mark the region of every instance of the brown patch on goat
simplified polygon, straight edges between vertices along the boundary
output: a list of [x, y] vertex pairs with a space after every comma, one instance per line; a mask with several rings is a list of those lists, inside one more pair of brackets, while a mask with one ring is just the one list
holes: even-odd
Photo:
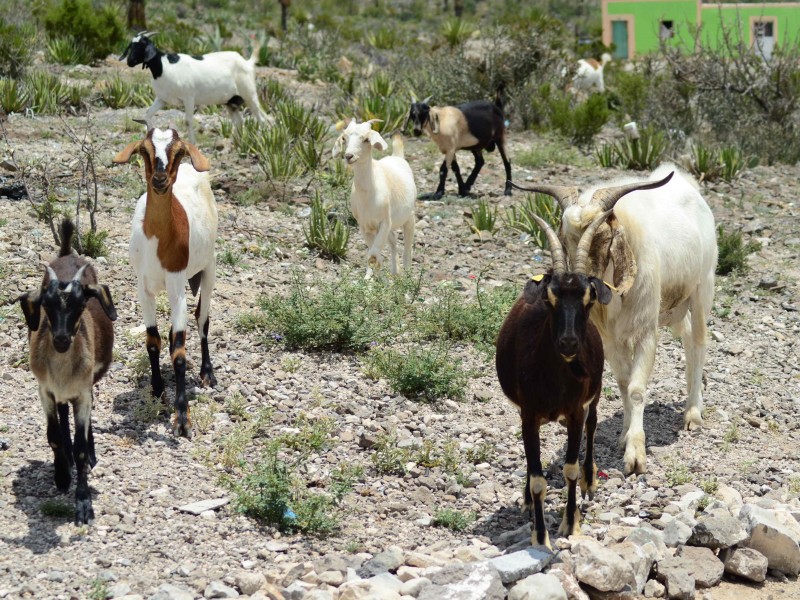
[[594, 69], [597, 70], [602, 66], [600, 62], [599, 63], [596, 59], [590, 58], [586, 58], [588, 59], [584, 59], [587, 64]]

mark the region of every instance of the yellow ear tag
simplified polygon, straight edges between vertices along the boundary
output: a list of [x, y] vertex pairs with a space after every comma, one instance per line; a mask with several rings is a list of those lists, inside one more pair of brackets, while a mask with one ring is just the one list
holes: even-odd
[[603, 281], [604, 284], [615, 293], [619, 293], [617, 288], [605, 281]]
[[537, 275], [533, 275], [531, 276], [531, 280], [538, 282], [539, 282], [543, 279], [544, 275], [545, 274], [539, 274]]

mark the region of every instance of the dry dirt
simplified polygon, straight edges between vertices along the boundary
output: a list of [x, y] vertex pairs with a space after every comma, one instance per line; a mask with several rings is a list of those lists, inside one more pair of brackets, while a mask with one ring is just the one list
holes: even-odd
[[[501, 549], [520, 540], [499, 537], [526, 524], [519, 510], [524, 460], [517, 415], [500, 393], [491, 358], [468, 347], [455, 348], [473, 374], [466, 401], [422, 404], [393, 395], [385, 382], [366, 378], [357, 355], [293, 353], [262, 345], [258, 335], [237, 333], [233, 325], [242, 313], [254, 310], [259, 295], [285, 292], [294, 270], [311, 286], [348, 268], [361, 269], [365, 248], [357, 233], [352, 236], [348, 260], [342, 266], [319, 259], [303, 249], [302, 217], [308, 198], [302, 184], [290, 189], [290, 204], [270, 200], [251, 207], [235, 203], [232, 193], [251, 186], [259, 171], [214, 136], [215, 115], [202, 115], [201, 149], [211, 159], [220, 216], [218, 255], [229, 250], [240, 258], [235, 266], [220, 264], [212, 311], [210, 346], [219, 384], [206, 398], [219, 404], [218, 415], [190, 440], [172, 438], [166, 414], [147, 423], [138, 409], [149, 382], [139, 367], [144, 350], [134, 274], [126, 258], [132, 209], [144, 186], [140, 167], [110, 167], [112, 155], [140, 133], [123, 131], [124, 116], [139, 117], [142, 110], [102, 110], [93, 115], [101, 188], [100, 228], [109, 230], [107, 257], [96, 262], [101, 281], [110, 285], [117, 308], [115, 363], [96, 389], [93, 419], [99, 463], [90, 476], [96, 520], [91, 527], [75, 527], [69, 517], [44, 517], [41, 506], [58, 495], [34, 378], [27, 368], [27, 332], [19, 309], [10, 303], [0, 309], [0, 343], [3, 369], [0, 378], [0, 436], [9, 446], [0, 452], [0, 598], [88, 598], [96, 580], [128, 584], [133, 592], [148, 596], [160, 583], [171, 582], [203, 591], [205, 584], [243, 567], [267, 573], [283, 573], [287, 565], [329, 554], [374, 553], [394, 544], [422, 552], [494, 543]], [[683, 351], [665, 330], [661, 338], [645, 416], [649, 474], [622, 480], [622, 454], [615, 443], [622, 421], [622, 406], [609, 373], [601, 404], [596, 449], [598, 466], [609, 475], [593, 502], [584, 502], [584, 532], [603, 538], [610, 527], [598, 517], [609, 512], [643, 520], [656, 518], [664, 504], [692, 484], [714, 479], [738, 489], [744, 497], [797, 495], [800, 488], [800, 381], [798, 260], [800, 169], [796, 166], [754, 167], [731, 185], [720, 183], [702, 188], [717, 220], [729, 231], [745, 226], [763, 247], [749, 258], [749, 274], [718, 278], [707, 364], [705, 428], [692, 434], [680, 430], [685, 393]], [[364, 478], [345, 499], [342, 530], [328, 539], [280, 534], [237, 513], [231, 503], [204, 519], [175, 509], [190, 501], [231, 496], [219, 479], [228, 473], [218, 458], [227, 435], [235, 425], [222, 408], [234, 393], [242, 394], [249, 414], [265, 406], [273, 410], [267, 438], [288, 431], [300, 414], [334, 419], [333, 444], [308, 460], [308, 480], [322, 482], [335, 466], [345, 463], [364, 465]], [[484, 273], [487, 285], [509, 282], [521, 287], [527, 276], [543, 266], [535, 260], [535, 248], [507, 228], [482, 243], [470, 232], [462, 212], [474, 202], [450, 196], [443, 202], [418, 202], [419, 233], [413, 270], [423, 270], [425, 285], [448, 280], [473, 294], [475, 274]], [[431, 440], [437, 448], [454, 439], [463, 451], [487, 441], [496, 451], [489, 464], [463, 464], [475, 487], [460, 487], [440, 468], [416, 468], [404, 477], [379, 475], [357, 437], [363, 430]], [[5, 283], [1, 295], [6, 302], [39, 285], [43, 262], [55, 254], [53, 238], [26, 201], [0, 200], [0, 265]], [[60, 119], [13, 116], [5, 126], [18, 159], [49, 162], [57, 195], [73, 202], [77, 147], [65, 137]], [[555, 164], [527, 170], [514, 161], [523, 151], [548, 144], [531, 133], [513, 132], [509, 150], [515, 179], [579, 185], [618, 174], [593, 167]], [[800, 597], [800, 582], [770, 579], [764, 587], [726, 584], [705, 597], [789, 600]], [[561, 463], [567, 435], [555, 425], [543, 428], [544, 456], [553, 466], [548, 504], [554, 517], [561, 507]], [[439, 162], [428, 141], [409, 141], [405, 147], [421, 192], [435, 188]], [[502, 197], [502, 164], [490, 154], [474, 192], [505, 208], [523, 196]], [[463, 533], [418, 524], [441, 506], [476, 512], [477, 522]], [[198, 384], [199, 350], [194, 321], [189, 321], [188, 387]], [[659, 491], [655, 502], [639, 500], [647, 488]], [[258, 457], [257, 443], [244, 453], [249, 462]], [[775, 289], [761, 289], [758, 282], [776, 279]], [[161, 114], [181, 125], [180, 112]], [[166, 332], [167, 313], [160, 311], [161, 329]], [[681, 472], [689, 483], [673, 485]], [[83, 119], [66, 119], [78, 130]]]

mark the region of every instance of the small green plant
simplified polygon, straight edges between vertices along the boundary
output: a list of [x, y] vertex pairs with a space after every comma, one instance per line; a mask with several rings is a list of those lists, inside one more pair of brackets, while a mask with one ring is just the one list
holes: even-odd
[[219, 261], [229, 267], [233, 268], [241, 265], [243, 257], [242, 253], [233, 249], [226, 247], [224, 251], [219, 255]]
[[247, 401], [243, 395], [239, 392], [235, 392], [227, 397], [224, 402], [224, 410], [234, 421], [242, 421], [247, 420], [248, 415], [247, 410]]
[[698, 500], [697, 505], [695, 509], [695, 514], [700, 513], [708, 507], [711, 503], [713, 499], [710, 495], [705, 495]]
[[97, 578], [91, 581], [89, 594], [88, 596], [89, 600], [106, 600], [109, 596], [108, 584], [105, 580]]
[[466, 40], [470, 38], [475, 31], [475, 26], [468, 21], [458, 18], [449, 18], [443, 24], [441, 28], [441, 34], [444, 38], [447, 44], [452, 48], [462, 45]]
[[57, 114], [66, 100], [66, 94], [65, 87], [61, 82], [58, 77], [49, 73], [42, 71], [37, 71], [29, 74], [25, 82], [30, 95], [30, 107], [36, 114], [43, 115], [50, 115]]
[[714, 181], [721, 175], [722, 167], [719, 153], [714, 149], [697, 144], [694, 144], [691, 150], [692, 155], [689, 167], [690, 172], [700, 181]]
[[703, 479], [699, 484], [700, 489], [706, 494], [712, 496], [718, 491], [719, 485], [718, 481], [715, 477], [711, 476], [711, 477]]
[[455, 359], [450, 355], [448, 346], [440, 345], [436, 347], [428, 348], [413, 347], [404, 353], [392, 350], [375, 350], [368, 356], [367, 361], [371, 370], [380, 376], [386, 378], [393, 391], [407, 397], [427, 401], [433, 401], [443, 398], [449, 398], [460, 400], [464, 398], [469, 377], [461, 365], [460, 360]]
[[336, 503], [340, 503], [344, 496], [354, 488], [355, 483], [363, 479], [364, 475], [364, 470], [361, 465], [351, 464], [344, 464], [336, 467], [332, 472], [328, 489]]
[[625, 138], [615, 144], [620, 166], [625, 169], [638, 170], [652, 170], [659, 164], [667, 149], [668, 143], [664, 135], [659, 131], [648, 128], [641, 130], [639, 139], [633, 139]]
[[675, 461], [673, 461], [671, 465], [666, 469], [665, 474], [668, 484], [673, 487], [691, 482], [691, 476], [687, 467], [686, 466]]
[[748, 272], [747, 256], [753, 252], [760, 250], [761, 246], [757, 241], [751, 239], [745, 245], [740, 231], [734, 231], [730, 233], [726, 233], [721, 224], [717, 231], [718, 259], [716, 271], [717, 275], [728, 275], [733, 273], [742, 274]]
[[378, 436], [374, 445], [371, 459], [378, 473], [384, 475], [396, 475], [403, 476], [406, 472], [406, 464], [409, 459], [408, 453], [404, 450], [397, 447], [397, 439], [395, 435], [387, 433], [383, 433]]
[[311, 205], [310, 219], [308, 228], [303, 228], [307, 246], [318, 251], [321, 256], [337, 261], [346, 255], [350, 232], [346, 224], [338, 218], [328, 219], [328, 212], [323, 205], [319, 192], [315, 192]]
[[286, 372], [290, 373], [294, 373], [298, 371], [302, 365], [302, 360], [300, 356], [284, 355], [281, 360], [281, 366]]
[[60, 499], [47, 499], [40, 506], [40, 512], [45, 516], [55, 518], [64, 518], [73, 517], [75, 513], [75, 507], [69, 504]]
[[484, 199], [480, 199], [477, 205], [473, 206], [471, 213], [472, 221], [471, 230], [479, 234], [483, 232], [493, 233], [496, 229], [497, 211], [497, 207], [493, 207]]
[[153, 397], [148, 388], [142, 391], [140, 401], [134, 409], [134, 416], [137, 422], [148, 424], [159, 420], [162, 414], [166, 413], [167, 409], [165, 405], [160, 398]]
[[479, 444], [466, 450], [465, 455], [466, 460], [474, 464], [487, 463], [492, 461], [496, 454], [496, 450], [494, 445], [488, 442], [482, 442]]
[[614, 144], [610, 143], [604, 143], [599, 146], [596, 145], [594, 149], [594, 155], [598, 165], [604, 168], [613, 168], [618, 166], [619, 160]]
[[101, 82], [98, 88], [100, 98], [103, 103], [110, 108], [114, 109], [118, 109], [130, 107], [142, 107], [149, 106], [152, 101], [152, 92], [149, 85], [142, 84], [130, 83], [125, 80], [118, 74], [114, 74], [113, 76]]
[[15, 79], [10, 79], [4, 78], [0, 80], [0, 108], [8, 114], [13, 113], [20, 113], [28, 106], [30, 98], [28, 91], [21, 82]]
[[442, 508], [435, 511], [431, 525], [438, 527], [443, 527], [459, 533], [469, 528], [476, 519], [476, 514], [473, 512], [460, 511], [447, 508]]
[[537, 193], [533, 195], [527, 194], [524, 202], [520, 205], [512, 205], [506, 211], [504, 218], [506, 226], [517, 230], [530, 236], [531, 240], [540, 248], [544, 248], [546, 244], [546, 236], [531, 215], [535, 215], [547, 222], [556, 231], [561, 218], [561, 208], [553, 198], [544, 194]]
[[0, 77], [7, 77], [16, 79], [24, 76], [26, 69], [32, 64], [36, 38], [36, 29], [31, 23], [16, 24], [8, 23], [0, 16]]
[[749, 159], [745, 157], [740, 149], [735, 147], [730, 146], [722, 148], [720, 152], [720, 159], [722, 164], [720, 176], [724, 181], [729, 182], [738, 177], [745, 168], [752, 168], [758, 164], [758, 158], [752, 158]]
[[722, 451], [727, 452], [732, 444], [740, 439], [740, 436], [738, 426], [734, 421], [728, 428], [723, 436], [723, 440]]
[[366, 39], [369, 44], [375, 48], [381, 50], [392, 50], [403, 42], [397, 28], [393, 26], [385, 25], [371, 30], [367, 34]]
[[439, 466], [442, 462], [440, 458], [436, 456], [436, 447], [430, 439], [425, 439], [420, 447], [418, 447], [414, 453], [413, 460], [420, 466], [427, 468], [433, 468]]
[[306, 415], [301, 415], [294, 424], [298, 431], [281, 436], [281, 440], [284, 445], [305, 455], [321, 450], [327, 446], [330, 442], [331, 435], [335, 427], [335, 424], [332, 419], [323, 417], [311, 420]]
[[48, 58], [55, 63], [63, 65], [67, 65], [88, 64], [92, 62], [92, 56], [88, 49], [80, 44], [72, 37], [58, 37], [50, 40], [47, 44], [47, 50]]
[[83, 233], [82, 237], [83, 253], [88, 256], [95, 258], [107, 255], [107, 250], [105, 242], [109, 234], [108, 230], [93, 231], [90, 229]]
[[790, 494], [796, 496], [800, 493], [800, 476], [794, 476], [789, 479], [788, 488]]

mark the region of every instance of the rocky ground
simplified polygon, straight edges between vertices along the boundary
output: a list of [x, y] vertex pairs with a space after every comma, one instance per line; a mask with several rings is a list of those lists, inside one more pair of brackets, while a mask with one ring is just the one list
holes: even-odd
[[[228, 252], [231, 259], [220, 263], [209, 338], [219, 386], [193, 400], [197, 424], [194, 439], [173, 439], [166, 414], [154, 415], [143, 402], [148, 388], [134, 274], [126, 258], [133, 199], [144, 190], [141, 170], [133, 165], [110, 168], [111, 156], [139, 133], [123, 128], [124, 116], [137, 117], [140, 112], [102, 110], [93, 115], [101, 188], [100, 228], [109, 230], [107, 256], [96, 261], [101, 280], [111, 287], [119, 315], [114, 365], [95, 390], [94, 426], [99, 463], [90, 476], [96, 520], [89, 528], [71, 523], [70, 498], [57, 493], [34, 378], [27, 367], [27, 332], [19, 309], [10, 301], [39, 284], [43, 262], [55, 254], [52, 236], [25, 200], [0, 199], [0, 268], [4, 281], [0, 325], [3, 370], [0, 379], [0, 598], [186, 598], [249, 595], [253, 598], [504, 598], [549, 597], [529, 586], [564, 586], [573, 598], [584, 598], [575, 578], [596, 598], [630, 598], [689, 590], [723, 574], [716, 550], [703, 552], [684, 544], [710, 518], [725, 522], [727, 546], [744, 543], [735, 518], [742, 504], [759, 504], [774, 519], [800, 515], [800, 431], [799, 270], [798, 266], [800, 167], [754, 167], [733, 184], [711, 184], [702, 190], [720, 224], [761, 241], [762, 249], [749, 257], [749, 274], [718, 278], [706, 369], [705, 428], [691, 433], [681, 431], [685, 386], [682, 348], [666, 331], [662, 334], [645, 417], [649, 473], [625, 479], [616, 440], [622, 424], [622, 406], [609, 373], [600, 408], [595, 460], [606, 477], [593, 501], [583, 501], [582, 537], [559, 541], [555, 535], [563, 501], [561, 467], [567, 434], [556, 424], [543, 427], [543, 455], [550, 466], [548, 501], [550, 533], [561, 552], [556, 559], [531, 548], [529, 519], [520, 513], [524, 468], [518, 416], [501, 394], [491, 358], [468, 346], [454, 350], [474, 374], [465, 402], [420, 403], [392, 394], [386, 382], [366, 378], [360, 359], [350, 354], [286, 352], [234, 327], [240, 315], [254, 310], [259, 295], [285, 291], [295, 271], [310, 285], [362, 266], [363, 242], [354, 233], [347, 261], [340, 265], [319, 259], [302, 248], [308, 197], [302, 184], [289, 187], [289, 203], [270, 198], [254, 206], [236, 200], [258, 178], [258, 167], [240, 159], [214, 133], [216, 115], [201, 115], [200, 147], [211, 159], [220, 216], [218, 255]], [[333, 425], [327, 447], [310, 455], [304, 471], [309, 482], [321, 482], [341, 464], [362, 465], [364, 474], [342, 501], [341, 529], [327, 538], [282, 534], [237, 513], [226, 480], [242, 472], [225, 454], [243, 414], [252, 415], [270, 408], [264, 440], [295, 430], [301, 414], [311, 422], [327, 417]], [[484, 273], [487, 286], [506, 282], [521, 286], [528, 274], [542, 268], [533, 246], [507, 228], [482, 242], [471, 233], [462, 213], [474, 202], [449, 197], [443, 202], [419, 202], [415, 271], [422, 271], [425, 289], [439, 281], [452, 281], [467, 295], [474, 292], [474, 274]], [[48, 162], [56, 194], [74, 201], [77, 146], [65, 137], [60, 119], [13, 116], [5, 123], [18, 160]], [[396, 433], [402, 447], [412, 448], [426, 441], [439, 452], [454, 440], [464, 477], [458, 480], [442, 468], [412, 464], [404, 476], [382, 475], [374, 468], [368, 441], [382, 432]], [[578, 185], [617, 174], [589, 166], [589, 159], [524, 169], [514, 158], [533, 150], [546, 155], [551, 142], [518, 132], [511, 134], [510, 152], [515, 178]], [[745, 584], [733, 574], [722, 587], [698, 588], [696, 598], [800, 598], [796, 568], [771, 562], [765, 584]], [[421, 192], [435, 188], [439, 160], [425, 141], [408, 141], [406, 149]], [[505, 208], [522, 197], [503, 198], [500, 157], [490, 155], [474, 192]], [[442, 507], [474, 513], [476, 520], [463, 532], [432, 526], [432, 518]], [[197, 385], [199, 348], [193, 322], [189, 322], [189, 388]], [[747, 577], [763, 580], [762, 559], [737, 550], [748, 566]], [[257, 460], [263, 444], [255, 440], [240, 451], [245, 463]], [[484, 463], [465, 460], [468, 449], [490, 448]], [[190, 512], [185, 505], [213, 499], [217, 508]], [[796, 548], [799, 538], [796, 522], [781, 525]], [[659, 579], [644, 583], [654, 559], [659, 565]], [[527, 578], [545, 567], [558, 579]], [[67, 515], [50, 516], [53, 503], [68, 506]], [[77, 130], [83, 120], [67, 118]], [[611, 572], [605, 582], [592, 577]], [[160, 310], [163, 331], [168, 313]]]

